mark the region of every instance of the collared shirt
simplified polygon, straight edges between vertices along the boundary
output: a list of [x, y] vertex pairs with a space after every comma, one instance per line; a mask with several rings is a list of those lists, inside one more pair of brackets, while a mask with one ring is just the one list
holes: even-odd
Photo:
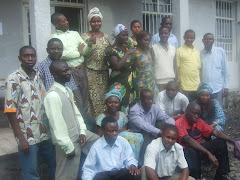
[[[176, 36], [171, 33], [170, 34], [168, 39], [168, 43], [173, 46], [177, 49], [178, 47], [178, 41], [176, 37]], [[159, 33], [155, 34], [153, 37], [152, 35], [151, 46], [159, 42], [160, 40]]]
[[145, 112], [141, 104], [142, 103], [137, 103], [137, 104], [133, 106], [130, 110], [129, 117], [129, 123], [130, 129], [134, 132], [139, 132], [142, 130], [147, 132], [155, 136], [156, 136], [160, 133], [160, 129], [156, 128], [155, 125], [157, 121], [160, 121], [171, 124], [175, 124], [175, 120], [170, 117], [163, 112], [156, 104], [153, 104], [149, 112]]
[[230, 82], [230, 74], [228, 68], [227, 60], [225, 50], [220, 47], [212, 47], [212, 51], [208, 52], [204, 49], [200, 51], [202, 66], [202, 81], [206, 83], [213, 89], [213, 93], [216, 93], [222, 90], [222, 88], [229, 88]]
[[175, 124], [178, 129], [179, 133], [178, 142], [180, 144], [184, 147], [187, 147], [184, 145], [186, 145], [182, 140], [183, 137], [185, 136], [189, 136], [195, 140], [200, 144], [201, 140], [201, 137], [208, 138], [211, 136], [214, 129], [214, 128], [209, 125], [203, 120], [199, 118], [197, 122], [193, 124], [192, 129], [189, 125], [187, 120], [186, 115], [184, 115], [176, 121]]
[[[68, 30], [65, 32], [64, 32], [60, 30], [56, 30], [56, 33], [52, 34], [52, 38], [57, 38], [61, 40], [63, 44], [63, 53], [61, 59], [65, 61], [68, 65], [70, 67], [75, 67], [81, 65], [83, 62], [84, 64], [84, 56], [86, 56], [90, 53], [91, 47], [88, 46], [82, 39], [77, 31], [72, 31]], [[84, 44], [85, 46], [82, 53], [80, 54], [78, 50], [79, 44]]]
[[[52, 138], [54, 144], [58, 144], [66, 153], [67, 154], [71, 153], [74, 149], [74, 146], [68, 134], [68, 129], [62, 114], [62, 104], [61, 99], [57, 92], [53, 91], [50, 91], [46, 96], [44, 100], [45, 111], [49, 121]], [[86, 134], [85, 132], [87, 129], [82, 117], [77, 107], [74, 104], [74, 110], [76, 113], [77, 118], [79, 122], [80, 128], [80, 134]], [[68, 98], [70, 93], [73, 95], [70, 89], [56, 82], [55, 81], [52, 87], [54, 86], [58, 88], [59, 88]]]
[[133, 165], [137, 167], [138, 163], [134, 156], [132, 149], [127, 140], [122, 137], [118, 136], [112, 147], [106, 142], [104, 135], [102, 137], [95, 142], [92, 146], [83, 166], [83, 172], [82, 179], [85, 180], [92, 180], [97, 173], [101, 172], [119, 170], [123, 168], [125, 168], [129, 169], [131, 165]]
[[[30, 79], [24, 70], [20, 66], [20, 68], [9, 75], [6, 82], [6, 87], [5, 106], [4, 113], [16, 113], [16, 117], [22, 132], [29, 145], [33, 145], [49, 138], [48, 133], [43, 120], [43, 115], [44, 111], [43, 104], [43, 98], [45, 90], [42, 81], [41, 77], [38, 71], [35, 71], [35, 75], [34, 79]], [[16, 137], [16, 139], [19, 144], [19, 141]]]
[[197, 89], [200, 83], [200, 74], [201, 64], [200, 55], [200, 51], [195, 48], [196, 47], [191, 48], [185, 45], [181, 46], [183, 47], [178, 48], [176, 54], [177, 60], [177, 64], [179, 76], [178, 75], [181, 84], [180, 84], [182, 89], [185, 91], [197, 91]]
[[167, 90], [164, 90], [159, 93], [156, 99], [156, 104], [159, 105], [160, 109], [165, 113], [170, 116], [174, 116], [179, 114], [183, 114], [184, 113], [189, 102], [188, 98], [184, 95], [182, 93], [178, 92], [174, 98], [175, 99], [170, 99], [167, 94], [166, 91]]
[[[47, 91], [48, 91], [51, 86], [52, 86], [54, 82], [54, 78], [50, 72], [49, 68], [51, 63], [52, 63], [52, 61], [49, 57], [49, 55], [45, 60], [39, 63], [36, 68], [40, 73], [42, 77], [42, 80]], [[71, 74], [71, 78], [70, 81], [65, 84], [68, 87], [72, 90], [76, 90], [77, 88], [72, 75]]]
[[163, 177], [172, 176], [174, 173], [177, 166], [178, 166], [182, 169], [189, 167], [184, 156], [183, 147], [177, 143], [176, 143], [167, 151], [164, 146], [162, 142], [162, 138], [161, 137], [152, 141], [147, 147], [144, 158], [144, 166], [147, 166], [153, 169], [158, 175], [158, 177]]

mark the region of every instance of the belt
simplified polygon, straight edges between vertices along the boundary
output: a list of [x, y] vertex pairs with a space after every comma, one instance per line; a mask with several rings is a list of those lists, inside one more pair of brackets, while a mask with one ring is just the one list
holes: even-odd
[[81, 64], [75, 67], [70, 67], [71, 70], [80, 69], [84, 67], [84, 64]]

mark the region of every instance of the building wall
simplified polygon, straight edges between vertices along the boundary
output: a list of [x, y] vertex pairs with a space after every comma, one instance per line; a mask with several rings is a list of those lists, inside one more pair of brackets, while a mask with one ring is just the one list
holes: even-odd
[[98, 7], [100, 10], [103, 16], [103, 20], [102, 31], [110, 36], [113, 29], [115, 25], [120, 24], [124, 24], [129, 30], [129, 35], [131, 35], [130, 26], [131, 21], [136, 19], [142, 22], [142, 5], [141, 0], [130, 0], [132, 1], [126, 0], [120, 0], [122, 1], [114, 0], [100, 0], [102, 1], [96, 0], [90, 0], [88, 4], [88, 10], [89, 10], [94, 7]]
[[[0, 35], [0, 68], [1, 66], [0, 73], [0, 87], [3, 83], [2, 79], [6, 78], [12, 71], [19, 67], [18, 55], [18, 51], [20, 47], [24, 45], [24, 38], [22, 16], [23, 18], [22, 9], [22, 2], [18, 0], [1, 0], [0, 3], [0, 22], [2, 22], [3, 35]], [[0, 90], [0, 96], [2, 96], [4, 90]]]

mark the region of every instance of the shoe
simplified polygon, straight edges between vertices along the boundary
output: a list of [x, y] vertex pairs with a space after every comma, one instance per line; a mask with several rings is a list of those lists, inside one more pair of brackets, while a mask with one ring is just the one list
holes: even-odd
[[227, 174], [223, 175], [220, 175], [216, 174], [214, 178], [214, 180], [231, 180], [229, 176]]

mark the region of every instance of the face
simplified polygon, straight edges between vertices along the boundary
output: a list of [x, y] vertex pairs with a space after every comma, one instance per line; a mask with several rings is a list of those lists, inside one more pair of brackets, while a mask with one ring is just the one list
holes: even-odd
[[120, 105], [120, 103], [119, 99], [115, 96], [110, 96], [106, 101], [106, 106], [108, 111], [113, 112], [119, 111], [118, 110]]
[[206, 91], [202, 91], [199, 96], [200, 96], [200, 99], [201, 103], [205, 104], [209, 102], [210, 98], [210, 93]]
[[132, 25], [131, 30], [133, 34], [134, 35], [135, 35], [142, 31], [142, 28], [140, 23], [138, 22], [136, 22]]
[[59, 30], [66, 31], [69, 29], [69, 23], [67, 19], [64, 15], [61, 15], [57, 17], [57, 23], [55, 23], [55, 27]]
[[197, 122], [201, 114], [201, 110], [199, 105], [195, 105], [191, 107], [188, 107], [185, 114], [186, 114], [187, 120], [190, 125], [191, 125]]
[[190, 45], [191, 47], [195, 39], [195, 33], [186, 33], [184, 37], [185, 43], [186, 45], [190, 47]]
[[148, 35], [144, 37], [140, 40], [139, 45], [140, 46], [144, 49], [148, 49], [149, 47], [149, 45], [151, 41], [151, 37], [152, 36]]
[[129, 31], [125, 30], [121, 32], [120, 33], [117, 37], [117, 39], [120, 44], [126, 44], [128, 41], [128, 32]]
[[109, 144], [113, 144], [117, 138], [118, 134], [118, 126], [117, 122], [115, 123], [108, 123], [105, 127], [105, 129], [103, 129], [104, 133], [104, 136], [106, 140]]
[[102, 25], [102, 21], [100, 17], [96, 16], [92, 17], [92, 19], [90, 21], [90, 25], [93, 31], [100, 31], [101, 25]]
[[21, 62], [21, 67], [22, 65], [23, 69], [30, 70], [33, 68], [36, 63], [36, 51], [34, 49], [28, 48], [24, 48], [26, 49], [23, 49], [21, 53], [18, 57]]
[[172, 130], [167, 129], [163, 135], [162, 133], [162, 142], [164, 146], [167, 150], [171, 148], [177, 140], [178, 136], [176, 132]]
[[166, 28], [162, 28], [164, 29], [161, 29], [159, 33], [161, 43], [162, 42], [167, 42], [170, 34], [168, 29]]
[[58, 66], [58, 71], [57, 69], [56, 75], [58, 80], [64, 83], [69, 82], [71, 77], [71, 73], [70, 69], [67, 64], [63, 63]]
[[166, 19], [166, 20], [163, 24], [162, 22], [162, 26], [164, 26], [168, 27], [171, 32], [172, 27], [172, 23], [171, 19]]
[[146, 93], [143, 93], [141, 99], [141, 103], [145, 111], [149, 111], [150, 110], [153, 103], [153, 97], [152, 93], [148, 92], [144, 92]]
[[202, 41], [204, 44], [205, 48], [209, 49], [210, 47], [211, 49], [214, 42], [214, 36], [212, 35], [207, 35], [205, 36], [204, 37]]
[[53, 41], [50, 45], [49, 43], [49, 47], [47, 49], [48, 55], [49, 53], [49, 57], [52, 61], [56, 60], [60, 60], [60, 59], [62, 55], [63, 50], [63, 46], [62, 43], [61, 43], [57, 41]]
[[174, 98], [178, 92], [178, 87], [175, 86], [170, 84], [170, 85], [167, 86], [166, 89], [167, 96], [171, 99], [175, 99]]

